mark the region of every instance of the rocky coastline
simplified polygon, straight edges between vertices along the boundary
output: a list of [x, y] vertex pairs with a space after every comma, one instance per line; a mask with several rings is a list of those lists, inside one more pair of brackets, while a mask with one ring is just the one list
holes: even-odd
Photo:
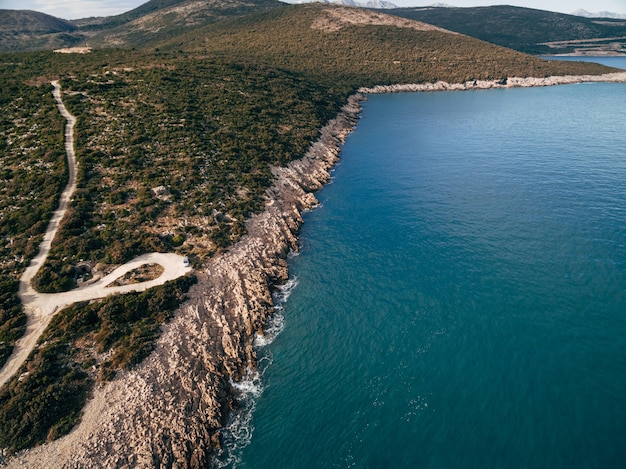
[[297, 233], [302, 222], [302, 211], [316, 206], [317, 201], [313, 193], [329, 181], [331, 169], [339, 159], [340, 146], [356, 124], [364, 94], [377, 93], [456, 90], [542, 86], [586, 82], [626, 82], [625, 72], [606, 75], [536, 78], [513, 78], [452, 84], [441, 82], [431, 84], [397, 85], [362, 88], [350, 98], [340, 114], [321, 130], [321, 135], [304, 157], [282, 168], [274, 168], [275, 182], [268, 191], [265, 211], [248, 219], [246, 236], [227, 251], [209, 260], [201, 272], [197, 272], [198, 282], [189, 292], [190, 298], [165, 327], [154, 352], [138, 368], [119, 374], [115, 380], [97, 389], [85, 409], [81, 423], [67, 436], [42, 446], [22, 452], [7, 462], [9, 468], [83, 468], [90, 467], [125, 468], [210, 468], [213, 453], [220, 445], [221, 433], [230, 412], [237, 407], [237, 392], [232, 383], [242, 379], [256, 366], [255, 335], [261, 333], [273, 311], [272, 291], [288, 279], [287, 254], [298, 249]]
[[497, 80], [479, 80], [469, 81], [462, 83], [448, 83], [444, 81], [438, 81], [434, 83], [412, 84], [380, 85], [368, 88], [364, 87], [359, 89], [359, 93], [372, 94], [406, 92], [443, 91], [455, 91], [485, 89], [550, 86], [566, 84], [571, 84], [587, 82], [626, 82], [626, 71], [600, 75], [555, 76], [541, 78], [529, 77], [524, 78], [514, 77], [508, 77]]
[[302, 222], [301, 211], [314, 207], [318, 203], [313, 193], [329, 181], [331, 169], [339, 159], [340, 146], [356, 124], [363, 95], [357, 94], [350, 97], [340, 114], [322, 129], [319, 140], [312, 145], [305, 156], [283, 168], [274, 168], [275, 184], [268, 190], [265, 211], [248, 219], [246, 235], [227, 251], [209, 260], [201, 272], [197, 272], [198, 282], [189, 292], [190, 299], [176, 312], [175, 316], [164, 328], [155, 351], [137, 368], [120, 374], [115, 380], [97, 389], [85, 409], [81, 423], [68, 435], [54, 442], [22, 452], [8, 462], [9, 467], [83, 468], [90, 467], [125, 468], [205, 468], [210, 466], [213, 452], [220, 444], [220, 430], [226, 423], [230, 411], [237, 407], [237, 393], [231, 382], [242, 379], [257, 363], [253, 344], [256, 333], [261, 334], [273, 310], [272, 291], [288, 279], [286, 258], [290, 250], [298, 250], [297, 233]]

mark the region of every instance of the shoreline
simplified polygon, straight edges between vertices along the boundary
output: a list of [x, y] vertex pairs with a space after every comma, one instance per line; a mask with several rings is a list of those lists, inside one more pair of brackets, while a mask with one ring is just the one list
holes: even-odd
[[135, 369], [121, 373], [111, 382], [97, 388], [84, 410], [82, 421], [71, 433], [56, 441], [19, 453], [8, 462], [9, 467], [168, 467], [191, 468], [210, 467], [214, 451], [220, 447], [221, 432], [231, 411], [238, 407], [237, 391], [231, 383], [245, 378], [247, 371], [256, 367], [255, 334], [262, 332], [273, 312], [272, 291], [288, 279], [287, 256], [290, 250], [298, 250], [298, 233], [304, 211], [318, 204], [313, 192], [322, 188], [330, 179], [330, 171], [339, 159], [340, 147], [356, 126], [365, 94], [397, 92], [438, 91], [541, 86], [588, 82], [626, 82], [625, 72], [606, 75], [538, 78], [508, 78], [506, 84], [496, 80], [451, 84], [443, 82], [418, 85], [396, 85], [362, 88], [350, 97], [338, 116], [321, 129], [319, 139], [311, 145], [305, 156], [285, 167], [271, 168], [276, 180], [267, 192], [265, 210], [246, 221], [247, 234], [225, 252], [208, 260], [189, 293], [190, 299], [181, 306], [171, 321], [165, 325], [155, 351]]
[[541, 78], [529, 77], [525, 78], [515, 77], [509, 77], [498, 80], [481, 80], [469, 81], [462, 83], [450, 83], [443, 81], [439, 81], [434, 83], [416, 84], [380, 85], [372, 87], [363, 87], [359, 89], [359, 93], [368, 94], [392, 93], [403, 92], [448, 91], [456, 91], [529, 87], [539, 87], [592, 82], [603, 82], [626, 83], [626, 71], [600, 75], [585, 75], [553, 76]]
[[298, 251], [297, 233], [302, 222], [302, 212], [317, 205], [317, 200], [313, 194], [330, 180], [330, 171], [339, 159], [340, 146], [356, 125], [363, 95], [351, 95], [338, 115], [321, 129], [319, 139], [311, 145], [305, 156], [284, 167], [271, 168], [276, 180], [267, 191], [265, 210], [246, 221], [247, 234], [225, 252], [207, 261], [202, 271], [197, 273], [198, 281], [189, 291], [189, 299], [177, 311], [173, 319], [167, 323], [153, 353], [133, 370], [122, 372], [111, 382], [98, 387], [84, 409], [81, 422], [68, 435], [47, 444], [20, 452], [8, 461], [8, 467], [82, 468], [87, 467], [163, 467], [196, 468], [210, 467], [215, 449], [220, 447], [221, 432], [231, 411], [238, 407], [237, 392], [232, 383], [245, 378], [247, 371], [256, 367], [255, 334], [262, 333], [273, 310], [272, 291], [288, 280], [287, 257], [290, 250]]

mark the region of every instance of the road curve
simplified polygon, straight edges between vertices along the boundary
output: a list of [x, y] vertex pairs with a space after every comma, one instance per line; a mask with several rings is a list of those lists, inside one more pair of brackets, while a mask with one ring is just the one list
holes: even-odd
[[[77, 164], [74, 147], [74, 127], [77, 120], [64, 106], [58, 81], [53, 81], [53, 95], [60, 113], [67, 121], [65, 129], [65, 147], [68, 164], [69, 180], [60, 197], [59, 207], [53, 214], [45, 233], [37, 255], [33, 258], [20, 279], [19, 296], [28, 318], [26, 331], [23, 337], [17, 341], [12, 354], [0, 372], [0, 388], [4, 385], [18, 370], [33, 350], [39, 338], [56, 312], [76, 302], [98, 299], [111, 295], [145, 290], [182, 276], [191, 271], [191, 267], [183, 264], [183, 257], [172, 253], [151, 253], [140, 256], [116, 269], [105, 277], [85, 287], [66, 292], [54, 294], [38, 293], [31, 285], [32, 280], [47, 258], [53, 241], [76, 187]], [[127, 273], [145, 264], [160, 264], [164, 269], [163, 273], [157, 278], [146, 282], [114, 287], [107, 286]]]

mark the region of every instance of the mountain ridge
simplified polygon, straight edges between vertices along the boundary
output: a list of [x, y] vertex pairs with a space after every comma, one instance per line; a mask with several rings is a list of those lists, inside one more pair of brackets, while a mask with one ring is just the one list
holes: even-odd
[[364, 2], [356, 0], [301, 0], [290, 3], [298, 4], [310, 3], [316, 1], [322, 3], [326, 3], [354, 7], [362, 8], [381, 9], [391, 9], [398, 8], [397, 4], [384, 0], [368, 0]]
[[166, 38], [177, 35], [184, 31], [188, 32], [200, 27], [206, 26], [224, 19], [281, 7], [282, 3], [277, 0], [257, 0], [253, 1], [243, 0], [173, 0], [168, 2], [167, 6], [149, 9], [150, 11], [130, 20], [119, 26], [103, 31], [87, 40], [86, 44], [91, 47], [124, 47], [130, 44], [134, 47], [141, 46], [146, 43], [154, 43]]
[[79, 28], [71, 22], [40, 12], [29, 10], [0, 10], [0, 52], [7, 52], [25, 50], [52, 49], [57, 47], [74, 45], [84, 40], [84, 35], [80, 33]]
[[572, 12], [571, 14], [574, 15], [589, 18], [600, 18], [621, 19], [626, 19], [626, 14], [623, 14], [607, 11], [590, 12], [584, 9], [579, 9]]
[[[86, 18], [68, 21], [35, 12], [26, 13], [20, 10], [4, 10], [0, 19], [0, 48], [0, 52], [53, 49], [81, 45], [97, 47], [138, 47], [231, 17], [279, 7], [284, 4], [277, 0], [152, 0], [123, 14], [107, 17]], [[561, 54], [566, 53], [584, 55], [592, 53], [626, 54], [626, 41], [618, 39], [626, 34], [626, 23], [617, 19], [598, 19], [519, 7], [505, 6], [460, 8], [438, 3], [434, 6], [401, 8], [385, 0], [371, 0], [365, 3], [354, 0], [323, 0], [327, 4], [344, 4], [384, 11], [390, 14], [421, 21], [530, 54]], [[595, 41], [583, 46], [562, 41]], [[41, 24], [48, 24], [48, 32]]]
[[[74, 20], [64, 20], [43, 13], [20, 10], [1, 10], [0, 23], [0, 49], [0, 53], [57, 49], [82, 45], [92, 47], [138, 47], [148, 42], [154, 42], [162, 38], [171, 36], [233, 16], [244, 15], [263, 10], [280, 7], [285, 4], [277, 0], [152, 0], [128, 12], [108, 17], [92, 17]], [[41, 24], [59, 25], [56, 29], [40, 32]]]
[[[401, 8], [389, 10], [389, 14], [426, 22], [492, 43], [534, 55], [571, 53], [582, 55], [626, 54], [626, 40], [619, 38], [626, 37], [626, 22], [615, 20], [598, 21], [589, 18], [541, 10], [503, 5], [484, 7], [456, 8], [427, 7]], [[574, 42], [568, 44], [563, 41], [589, 41], [588, 45]], [[549, 45], [558, 41], [558, 45]]]

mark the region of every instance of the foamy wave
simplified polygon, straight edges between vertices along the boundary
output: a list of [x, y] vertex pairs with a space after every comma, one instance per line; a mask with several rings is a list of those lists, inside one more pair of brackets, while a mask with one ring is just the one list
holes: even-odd
[[[222, 448], [217, 451], [214, 457], [212, 466], [216, 468], [236, 468], [241, 462], [242, 449], [246, 447], [250, 442], [254, 431], [253, 416], [256, 406], [256, 401], [262, 393], [264, 389], [262, 378], [264, 373], [272, 363], [272, 354], [265, 349], [260, 355], [258, 361], [258, 370], [248, 370], [246, 376], [240, 382], [230, 381], [231, 386], [236, 392], [240, 408], [231, 414], [229, 421], [222, 431]], [[289, 298], [293, 290], [298, 284], [297, 276], [288, 280], [285, 284], [279, 287], [273, 295], [275, 313], [270, 319], [262, 335], [256, 333], [254, 341], [255, 347], [262, 348], [270, 344], [284, 330], [284, 322], [283, 305]]]
[[285, 326], [283, 310], [283, 304], [287, 301], [293, 290], [298, 284], [298, 280], [296, 276], [288, 280], [285, 284], [279, 287], [273, 295], [274, 304], [275, 304], [273, 316], [269, 319], [268, 323], [262, 334], [256, 333], [254, 340], [254, 346], [258, 348], [265, 347], [273, 342], [283, 330]]
[[231, 386], [238, 392], [240, 401], [245, 401], [251, 398], [254, 399], [261, 395], [263, 388], [261, 380], [261, 374], [257, 371], [248, 370], [247, 375], [240, 382], [236, 382], [231, 379], [230, 382]]
[[[236, 392], [240, 408], [236, 411], [232, 413], [227, 424], [222, 430], [222, 447], [216, 453], [213, 459], [212, 467], [219, 468], [235, 468], [241, 461], [241, 450], [249, 444], [253, 435], [254, 427], [252, 423], [257, 400], [264, 390], [262, 383], [262, 374], [257, 371], [248, 370], [245, 378], [238, 382], [230, 380], [230, 384]], [[262, 368], [266, 369], [268, 364]]]
[[250, 443], [253, 433], [254, 428], [252, 422], [255, 405], [253, 402], [250, 407], [244, 410], [238, 411], [232, 414], [227, 425], [222, 431], [222, 447], [215, 453], [212, 464], [213, 468], [236, 468], [241, 462], [241, 450]]
[[[324, 203], [320, 202], [308, 208], [303, 209], [302, 212], [303, 215], [318, 209], [320, 209], [324, 207]], [[331, 184], [333, 181], [332, 177], [331, 180], [329, 180], [328, 184]]]
[[276, 307], [274, 315], [269, 319], [267, 327], [262, 334], [256, 333], [254, 339], [254, 346], [257, 348], [265, 347], [273, 342], [276, 338], [284, 329], [284, 316], [282, 312], [282, 307]]
[[299, 281], [297, 276], [294, 276], [287, 281], [284, 285], [280, 286], [274, 294], [274, 303], [279, 306], [285, 303], [289, 298], [294, 288], [298, 285]]

